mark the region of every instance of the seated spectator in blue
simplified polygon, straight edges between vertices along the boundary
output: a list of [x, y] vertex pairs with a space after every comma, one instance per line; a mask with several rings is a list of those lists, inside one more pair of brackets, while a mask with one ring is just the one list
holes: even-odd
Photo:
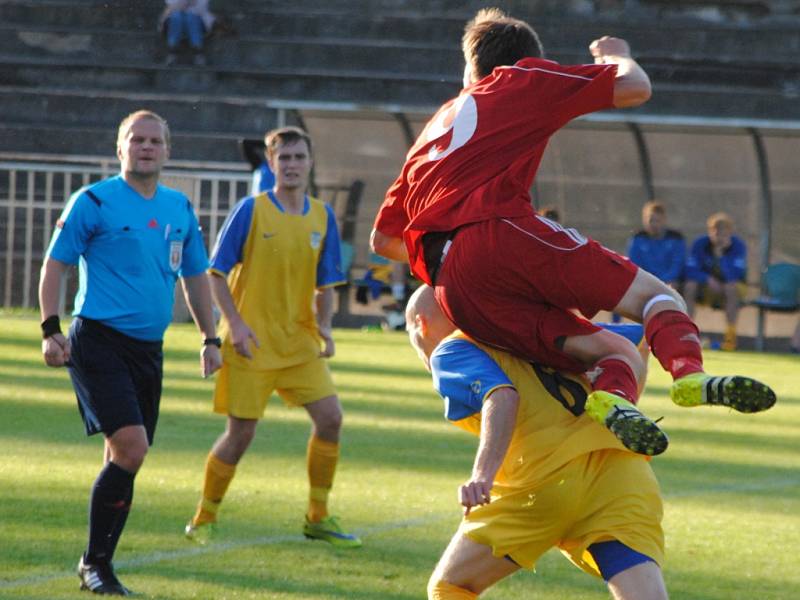
[[683, 235], [678, 231], [666, 228], [667, 218], [666, 207], [659, 201], [649, 201], [643, 205], [642, 216], [643, 229], [634, 235], [629, 242], [627, 255], [634, 264], [654, 275], [667, 284], [674, 288], [679, 289], [683, 276], [684, 266], [686, 259], [686, 246]]
[[207, 62], [204, 52], [204, 35], [212, 30], [215, 19], [215, 15], [209, 11], [208, 0], [165, 0], [165, 9], [161, 17], [160, 26], [165, 33], [168, 49], [166, 64], [171, 65], [177, 61], [177, 52], [182, 41], [186, 38], [193, 53], [193, 63], [197, 66], [204, 66]]
[[275, 186], [275, 176], [266, 158], [266, 145], [264, 140], [254, 139], [240, 139], [240, 146], [242, 153], [247, 161], [251, 165], [253, 172], [250, 194], [254, 196], [262, 192], [270, 190]]
[[727, 325], [721, 349], [726, 350], [735, 350], [737, 345], [736, 323], [740, 304], [746, 293], [746, 282], [747, 250], [745, 242], [733, 233], [734, 225], [732, 218], [724, 212], [717, 212], [707, 219], [708, 234], [701, 236], [693, 242], [686, 265], [686, 278], [684, 293], [688, 315], [693, 316], [696, 302], [725, 309]]
[[253, 172], [253, 176], [251, 186], [251, 195], [255, 195], [262, 192], [270, 190], [275, 186], [275, 176], [265, 159]]

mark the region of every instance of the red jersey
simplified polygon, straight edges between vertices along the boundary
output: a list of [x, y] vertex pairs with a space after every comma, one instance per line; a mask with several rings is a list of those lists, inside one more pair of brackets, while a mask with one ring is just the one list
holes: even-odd
[[404, 238], [412, 272], [428, 284], [432, 284], [424, 263], [421, 239], [426, 232], [451, 231], [465, 224], [496, 218], [521, 216], [532, 213], [529, 191], [550, 136], [572, 119], [580, 115], [613, 107], [613, 94], [617, 65], [587, 65], [565, 66], [545, 59], [525, 58], [514, 65], [498, 67], [488, 76], [464, 89], [458, 97], [445, 103], [428, 123], [408, 154], [400, 175], [388, 191], [375, 221], [374, 228], [385, 235]]

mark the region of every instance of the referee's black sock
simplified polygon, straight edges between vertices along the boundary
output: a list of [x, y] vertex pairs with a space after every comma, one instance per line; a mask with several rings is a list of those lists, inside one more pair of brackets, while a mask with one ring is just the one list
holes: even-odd
[[90, 498], [89, 515], [89, 541], [85, 557], [85, 562], [93, 564], [110, 562], [118, 539], [127, 516], [133, 489], [133, 482], [136, 474], [128, 472], [112, 462], [108, 462], [95, 481]]
[[108, 541], [109, 547], [109, 557], [113, 558], [118, 542], [126, 523], [130, 510], [134, 493], [134, 482], [132, 481], [124, 504], [119, 511]]

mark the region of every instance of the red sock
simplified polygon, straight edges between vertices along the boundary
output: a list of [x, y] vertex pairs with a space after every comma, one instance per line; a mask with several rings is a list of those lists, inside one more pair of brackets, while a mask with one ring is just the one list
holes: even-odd
[[698, 328], [690, 318], [685, 313], [675, 310], [666, 310], [655, 314], [646, 324], [645, 331], [647, 341], [652, 351], [664, 369], [671, 373], [673, 379], [678, 379], [687, 375], [703, 371], [703, 360]]
[[602, 359], [593, 366], [592, 370], [598, 369], [599, 373], [592, 383], [592, 389], [605, 391], [623, 397], [635, 405], [638, 401], [638, 385], [633, 371], [627, 363], [619, 359]]

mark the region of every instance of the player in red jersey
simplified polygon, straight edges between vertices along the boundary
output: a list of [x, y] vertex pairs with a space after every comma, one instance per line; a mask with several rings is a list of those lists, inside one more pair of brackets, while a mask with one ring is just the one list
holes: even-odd
[[[637, 401], [637, 379], [645, 372], [643, 363], [633, 344], [574, 313], [590, 318], [600, 310], [611, 310], [645, 324], [647, 342], [663, 367], [673, 374], [672, 399], [680, 405], [723, 404], [744, 412], [764, 411], [775, 403], [774, 393], [765, 385], [745, 377], [715, 378], [704, 374], [697, 327], [686, 314], [684, 301], [676, 292], [623, 257], [576, 232], [535, 214], [528, 194], [549, 137], [576, 116], [600, 110], [638, 106], [650, 99], [651, 87], [648, 76], [632, 58], [626, 41], [605, 36], [589, 45], [595, 64], [564, 66], [545, 59], [536, 32], [526, 23], [509, 17], [497, 9], [485, 9], [467, 24], [462, 42], [466, 64], [463, 90], [458, 97], [444, 104], [422, 131], [377, 215], [371, 239], [372, 251], [395, 260], [408, 260], [415, 275], [435, 287], [436, 298], [447, 316], [472, 338], [570, 372], [592, 371], [595, 375], [591, 400], [594, 416], [614, 430], [614, 422], [643, 417], [632, 404]], [[655, 454], [666, 448], [666, 438], [658, 440], [656, 449], [636, 438], [642, 432], [635, 426], [627, 439], [617, 434], [630, 449]], [[640, 422], [648, 436], [654, 433], [654, 423]]]

